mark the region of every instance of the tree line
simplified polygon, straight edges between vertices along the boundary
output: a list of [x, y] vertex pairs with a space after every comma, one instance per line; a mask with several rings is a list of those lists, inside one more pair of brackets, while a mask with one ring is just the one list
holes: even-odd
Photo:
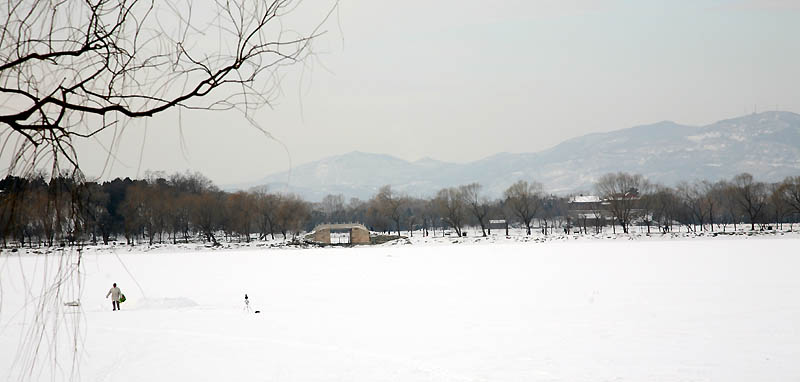
[[507, 236], [509, 226], [523, 228], [529, 236], [535, 229], [546, 235], [558, 230], [582, 233], [600, 233], [607, 229], [628, 233], [633, 225], [664, 233], [683, 228], [689, 231], [737, 230], [739, 224], [747, 224], [751, 230], [768, 229], [770, 224], [792, 224], [800, 220], [800, 176], [773, 183], [760, 182], [745, 172], [729, 180], [684, 182], [671, 187], [653, 183], [640, 174], [609, 173], [596, 180], [593, 198], [549, 194], [540, 183], [521, 180], [508, 187], [500, 198], [491, 198], [480, 183], [443, 188], [430, 198], [416, 198], [395, 190], [389, 185], [383, 186], [368, 200], [353, 198], [346, 200], [343, 195], [327, 195], [321, 202], [311, 203], [294, 194], [274, 192], [265, 187], [225, 193], [200, 173], [148, 173], [143, 180], [117, 179], [100, 183], [63, 175], [48, 178], [39, 173], [25, 177], [8, 176], [0, 182], [0, 233], [4, 246], [45, 246], [121, 242], [128, 244], [202, 241], [216, 245], [221, 241], [250, 241], [256, 239], [294, 238], [321, 223], [358, 222], [377, 232], [400, 235], [404, 230], [413, 236], [415, 231], [426, 236], [439, 230], [462, 237], [466, 227], [473, 227], [478, 235], [492, 235], [492, 229], [502, 229]]
[[11, 241], [21, 245], [46, 245], [109, 242], [123, 240], [128, 244], [146, 242], [150, 244], [168, 242], [188, 242], [198, 237], [207, 242], [218, 244], [221, 236], [227, 240], [238, 239], [249, 241], [256, 232], [261, 239], [281, 233], [284, 238], [302, 231], [311, 214], [310, 205], [295, 195], [268, 193], [265, 189], [231, 193], [221, 191], [208, 179], [198, 173], [177, 173], [167, 177], [154, 174], [140, 180], [118, 179], [102, 183], [82, 181], [68, 176], [58, 176], [46, 181], [42, 174], [22, 178], [9, 176], [0, 182], [0, 231], [5, 246]]

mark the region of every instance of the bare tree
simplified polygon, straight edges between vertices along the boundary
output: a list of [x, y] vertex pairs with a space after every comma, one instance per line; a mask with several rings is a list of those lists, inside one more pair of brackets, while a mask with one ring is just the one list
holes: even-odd
[[246, 242], [250, 242], [250, 235], [256, 215], [256, 199], [254, 195], [243, 191], [240, 191], [228, 196], [226, 207], [231, 220], [230, 224], [234, 232], [239, 234], [240, 241], [243, 236]]
[[488, 222], [490, 210], [490, 201], [481, 192], [482, 186], [478, 183], [471, 183], [471, 184], [460, 186], [460, 191], [470, 212], [481, 228], [483, 237], [487, 236], [486, 230], [488, 226]]
[[713, 233], [715, 221], [718, 225], [722, 211], [721, 205], [722, 207], [724, 197], [721, 195], [724, 193], [725, 185], [725, 181], [719, 181], [714, 183], [704, 180], [702, 183], [703, 191], [705, 199], [705, 204], [708, 209], [708, 216], [711, 230]]
[[106, 206], [109, 200], [109, 196], [97, 183], [90, 183], [85, 186], [81, 195], [82, 200], [79, 204], [82, 209], [83, 218], [90, 234], [92, 243], [97, 243], [97, 236], [100, 235], [104, 244], [108, 244], [111, 228], [111, 216]]
[[154, 244], [157, 237], [161, 243], [163, 232], [167, 229], [170, 213], [166, 199], [167, 195], [166, 185], [162, 183], [148, 183], [143, 181], [139, 181], [128, 190], [122, 205], [122, 213], [125, 218], [128, 229], [129, 239], [133, 239], [141, 235], [146, 235], [150, 245]]
[[169, 177], [169, 182], [175, 190], [181, 193], [188, 193], [197, 195], [210, 190], [214, 191], [218, 190], [212, 181], [199, 172], [187, 172], [185, 173], [175, 173]]
[[180, 235], [184, 242], [188, 243], [190, 236], [190, 230], [192, 199], [192, 195], [187, 193], [182, 193], [180, 194], [174, 194], [170, 196], [169, 213], [171, 228], [173, 235], [173, 243], [177, 243], [178, 235]]
[[564, 219], [568, 213], [566, 199], [561, 198], [554, 195], [551, 195], [542, 199], [542, 207], [537, 214], [542, 221], [542, 231], [546, 236], [553, 231], [557, 226], [564, 226]]
[[[607, 201], [603, 201], [599, 196], [597, 199], [588, 203], [588, 208], [591, 213], [591, 217], [593, 218], [594, 228], [594, 233], [597, 234], [601, 233], [609, 217], [608, 211], [606, 207], [608, 203]], [[584, 227], [584, 234], [586, 231]]]
[[456, 231], [456, 233], [459, 237], [462, 236], [462, 228], [464, 223], [466, 211], [465, 198], [461, 188], [450, 187], [440, 190], [437, 194], [433, 201], [434, 206], [446, 224]]
[[320, 204], [326, 220], [329, 222], [343, 222], [341, 221], [344, 217], [345, 208], [344, 205], [344, 196], [341, 194], [334, 195], [330, 194], [324, 197]]
[[[498, 218], [502, 223], [498, 222], [495, 224], [502, 224], [503, 226], [505, 236], [509, 236], [509, 225], [512, 218], [513, 214], [507, 206], [507, 201], [501, 198], [493, 201], [490, 206], [491, 212], [490, 211], [491, 216]], [[487, 229], [487, 234], [491, 236], [491, 229]], [[491, 219], [489, 226], [491, 228], [492, 226]]]
[[421, 203], [420, 207], [421, 220], [423, 232], [423, 236], [428, 236], [431, 228], [434, 230], [434, 237], [437, 224], [441, 219], [435, 207], [433, 200], [425, 200]]
[[630, 174], [621, 172], [619, 173], [610, 173], [603, 176], [598, 180], [595, 186], [599, 194], [609, 202], [610, 211], [613, 215], [615, 219], [622, 227], [624, 233], [629, 233], [629, 226], [635, 217], [637, 212], [637, 203], [641, 195], [650, 187], [648, 182], [641, 174]]
[[385, 185], [380, 188], [378, 192], [372, 200], [378, 212], [382, 215], [394, 222], [398, 237], [400, 237], [401, 224], [404, 216], [404, 208], [408, 201], [407, 197], [393, 191], [390, 185]]
[[8, 245], [7, 240], [15, 241], [24, 247], [27, 237], [29, 246], [32, 246], [32, 236], [41, 234], [34, 223], [34, 211], [36, 204], [32, 198], [32, 193], [36, 191], [43, 193], [46, 186], [43, 176], [35, 176], [31, 174], [26, 178], [8, 176], [0, 181], [0, 228], [3, 238], [3, 248]]
[[677, 220], [677, 210], [680, 205], [680, 201], [676, 193], [673, 189], [659, 185], [655, 185], [653, 191], [649, 196], [650, 202], [648, 205], [652, 215], [653, 222], [657, 223], [661, 232], [665, 234], [672, 230], [673, 222]]
[[427, 228], [426, 215], [426, 210], [428, 207], [428, 201], [421, 199], [408, 197], [406, 217], [410, 237], [413, 237], [413, 233], [417, 226], [421, 224], [424, 237]]
[[531, 182], [530, 184], [526, 181], [521, 180], [507, 188], [504, 194], [507, 206], [512, 212], [525, 226], [527, 235], [531, 235], [531, 223], [533, 219], [537, 214], [542, 205], [543, 193], [543, 188], [541, 184], [537, 182]]
[[379, 207], [374, 198], [368, 202], [368, 207], [365, 216], [366, 223], [372, 230], [386, 233], [390, 232], [391, 228], [391, 220], [387, 217], [384, 214]]
[[134, 244], [140, 235], [148, 228], [147, 225], [150, 221], [149, 216], [150, 209], [148, 203], [143, 184], [138, 183], [128, 189], [124, 200], [121, 206], [121, 213], [125, 222], [125, 234], [128, 244]]
[[368, 208], [368, 203], [358, 198], [353, 197], [355, 198], [351, 198], [345, 208], [345, 214], [350, 222], [365, 222]]
[[795, 213], [800, 214], [800, 176], [796, 176], [794, 177], [787, 177], [781, 184], [779, 191], [781, 197], [789, 206]]
[[686, 209], [690, 214], [690, 220], [685, 223], [694, 231], [697, 229], [692, 224], [700, 224], [700, 230], [705, 230], [705, 224], [709, 218], [708, 216], [709, 210], [707, 205], [708, 199], [701, 182], [695, 182], [691, 183], [685, 182], [680, 182], [677, 187], [678, 196], [679, 196]]
[[55, 202], [49, 198], [45, 189], [30, 190], [25, 198], [30, 207], [29, 212], [36, 230], [40, 232], [41, 237], [43, 238], [46, 245], [51, 246], [55, 243], [56, 229], [54, 221], [55, 217], [53, 206]]
[[273, 241], [275, 238], [274, 234], [277, 228], [277, 212], [281, 202], [282, 196], [279, 194], [272, 194], [268, 193], [266, 188], [261, 188], [253, 191], [256, 199], [257, 220], [260, 232], [260, 239], [266, 239], [268, 233]]
[[[282, 24], [283, 17], [298, 6], [294, 0], [234, 0], [204, 4], [201, 10], [194, 9], [191, 2], [140, 0], [125, 1], [91, 0], [66, 2], [53, 0], [32, 1], [10, 0], [0, 6], [2, 25], [0, 32], [0, 104], [7, 106], [0, 111], [0, 134], [7, 139], [17, 136], [18, 142], [13, 147], [11, 170], [20, 164], [32, 166], [46, 156], [57, 170], [61, 159], [76, 169], [80, 168], [72, 140], [92, 138], [105, 129], [120, 129], [130, 120], [154, 116], [172, 109], [240, 110], [250, 120], [249, 113], [269, 103], [276, 96], [278, 73], [283, 66], [302, 60], [312, 53], [309, 43], [321, 34], [320, 25], [304, 33], [287, 30]], [[166, 17], [175, 22], [163, 23]]]
[[783, 228], [783, 222], [787, 216], [791, 215], [792, 210], [789, 204], [782, 194], [782, 190], [786, 185], [782, 182], [778, 183], [772, 183], [768, 185], [768, 190], [769, 194], [767, 200], [767, 206], [769, 213], [772, 217], [773, 220], [776, 225], [776, 231]]
[[296, 195], [290, 194], [282, 197], [280, 201], [276, 215], [276, 222], [285, 240], [287, 237], [287, 233], [292, 233], [293, 237], [302, 231], [304, 224], [309, 220], [311, 212], [309, 204]]
[[206, 241], [210, 242], [215, 246], [220, 245], [215, 235], [221, 224], [221, 213], [223, 209], [223, 203], [220, 192], [210, 190], [199, 194], [189, 196], [190, 204], [191, 222], [197, 232], [201, 233]]
[[755, 230], [755, 224], [760, 219], [766, 205], [768, 195], [765, 184], [761, 182], [755, 182], [751, 174], [743, 173], [734, 177], [731, 183], [733, 192], [732, 197], [738, 207], [743, 213], [747, 215], [751, 224], [751, 230]]

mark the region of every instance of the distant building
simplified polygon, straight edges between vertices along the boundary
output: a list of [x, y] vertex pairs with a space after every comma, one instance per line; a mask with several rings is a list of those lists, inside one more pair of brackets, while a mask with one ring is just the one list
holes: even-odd
[[570, 197], [568, 204], [568, 228], [576, 231], [581, 230], [586, 232], [590, 226], [595, 228], [604, 226], [607, 221], [611, 220], [611, 213], [608, 211], [610, 203], [598, 196], [592, 195], [581, 195]]
[[496, 220], [489, 220], [488, 228], [491, 230], [504, 230], [505, 234], [508, 235], [508, 230], [509, 226], [507, 221], [504, 219], [498, 219]]

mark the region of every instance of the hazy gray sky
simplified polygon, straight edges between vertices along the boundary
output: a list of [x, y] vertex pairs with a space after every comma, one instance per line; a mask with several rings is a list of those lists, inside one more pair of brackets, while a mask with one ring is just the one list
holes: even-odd
[[[530, 152], [545, 149], [572, 137], [666, 120], [701, 125], [759, 110], [781, 109], [800, 113], [800, 0], [695, 0], [691, 1], [543, 0], [510, 0], [491, 2], [468, 0], [341, 0], [338, 16], [325, 26], [329, 32], [315, 43], [316, 60], [287, 70], [278, 103], [255, 114], [255, 120], [286, 146], [294, 165], [355, 150], [384, 153], [411, 160], [427, 157], [456, 162], [473, 161], [498, 152]], [[125, 144], [117, 153], [118, 159], [103, 177], [143, 176], [146, 169], [174, 172], [189, 169], [202, 172], [220, 185], [249, 181], [289, 168], [288, 156], [280, 144], [268, 139], [235, 112], [182, 112], [182, 120], [186, 151], [181, 152], [177, 112], [161, 116], [144, 123], [133, 124], [124, 132]], [[85, 173], [98, 176], [107, 156], [95, 142], [79, 145]], [[306, 0], [305, 7], [327, 9], [331, 1]], [[319, 19], [319, 14], [302, 14], [296, 18]]]

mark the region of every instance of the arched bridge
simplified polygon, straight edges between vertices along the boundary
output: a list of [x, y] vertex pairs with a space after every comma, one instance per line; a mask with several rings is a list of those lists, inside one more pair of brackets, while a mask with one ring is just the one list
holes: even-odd
[[314, 232], [314, 241], [320, 243], [331, 244], [331, 232], [345, 232], [350, 234], [350, 243], [355, 244], [370, 244], [370, 236], [369, 231], [363, 224], [353, 223], [348, 224], [322, 224], [315, 227]]

